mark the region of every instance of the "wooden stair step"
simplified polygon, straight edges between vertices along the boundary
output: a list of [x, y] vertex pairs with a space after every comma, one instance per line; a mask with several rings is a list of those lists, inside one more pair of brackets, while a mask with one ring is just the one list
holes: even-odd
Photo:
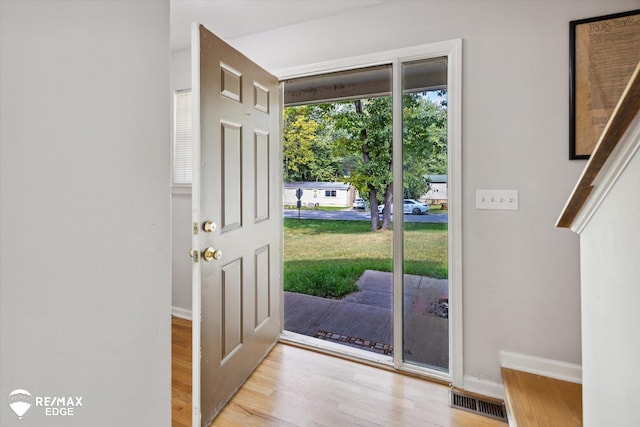
[[582, 385], [507, 368], [501, 368], [502, 376], [506, 394], [506, 402], [510, 417], [510, 424], [518, 427], [541, 426], [561, 426], [565, 427], [582, 426]]

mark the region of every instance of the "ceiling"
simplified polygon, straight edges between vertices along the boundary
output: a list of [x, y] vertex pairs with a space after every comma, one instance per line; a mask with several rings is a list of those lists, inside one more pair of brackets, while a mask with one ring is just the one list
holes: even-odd
[[324, 0], [320, 1], [304, 0], [171, 0], [170, 22], [171, 26], [171, 50], [190, 48], [190, 26], [192, 22], [199, 22], [223, 39], [231, 39], [273, 29], [342, 13], [351, 10], [372, 7], [390, 0]]
[[[192, 22], [199, 22], [220, 37], [228, 40], [357, 10], [372, 7], [395, 0], [170, 0], [171, 38], [171, 50], [177, 50], [190, 48], [190, 30]], [[287, 81], [285, 93], [285, 105], [295, 105], [325, 101], [384, 95], [390, 93], [391, 75], [389, 66], [382, 66]], [[430, 60], [406, 65], [403, 71], [405, 79], [405, 90], [411, 91], [446, 88], [446, 60]]]

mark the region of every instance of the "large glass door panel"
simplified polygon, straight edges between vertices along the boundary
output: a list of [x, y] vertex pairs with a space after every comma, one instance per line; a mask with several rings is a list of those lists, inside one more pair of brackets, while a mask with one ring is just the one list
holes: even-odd
[[284, 256], [284, 327], [290, 337], [321, 347], [332, 348], [370, 360], [391, 364], [394, 350], [394, 334], [391, 205], [393, 183], [392, 166], [392, 67], [389, 63], [374, 66], [284, 80], [283, 176]]
[[448, 271], [448, 179], [447, 94], [447, 57], [438, 57], [402, 64], [402, 110], [403, 194], [394, 197], [402, 197], [403, 215], [403, 278], [402, 282], [403, 350], [403, 362], [414, 364], [444, 372], [449, 371], [449, 296]]

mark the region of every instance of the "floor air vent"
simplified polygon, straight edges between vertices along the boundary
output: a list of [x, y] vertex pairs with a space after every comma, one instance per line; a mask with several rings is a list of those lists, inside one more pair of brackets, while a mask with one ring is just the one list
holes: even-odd
[[502, 421], [507, 422], [506, 409], [504, 403], [485, 400], [472, 396], [466, 395], [458, 391], [451, 389], [449, 397], [449, 406], [455, 408], [467, 411]]

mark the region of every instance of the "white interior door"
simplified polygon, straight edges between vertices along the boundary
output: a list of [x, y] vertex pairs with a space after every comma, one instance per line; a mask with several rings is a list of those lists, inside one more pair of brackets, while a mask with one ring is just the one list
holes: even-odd
[[202, 26], [194, 24], [192, 31], [192, 66], [194, 146], [193, 207], [193, 378], [193, 426], [207, 426], [230, 398], [259, 364], [277, 340], [281, 331], [280, 307], [281, 303], [282, 237], [281, 201], [280, 122], [282, 97], [279, 81]]

